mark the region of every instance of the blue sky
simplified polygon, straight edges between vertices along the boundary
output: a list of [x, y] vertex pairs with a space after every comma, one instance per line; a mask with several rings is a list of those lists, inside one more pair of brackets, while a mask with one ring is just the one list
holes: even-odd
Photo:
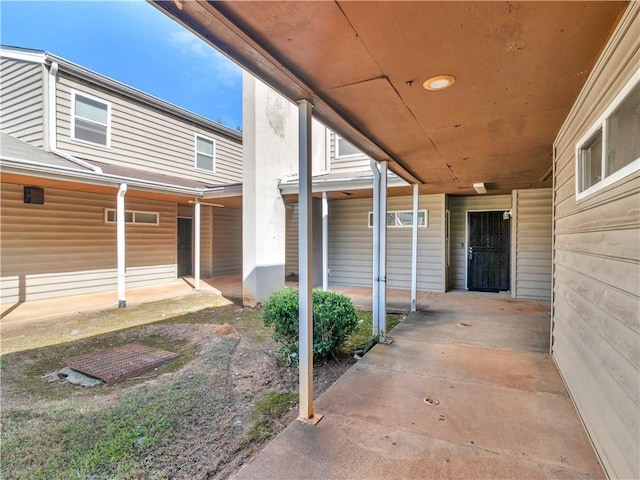
[[151, 5], [143, 1], [12, 1], [0, 0], [1, 27], [0, 40], [1, 44], [44, 50], [151, 94], [235, 129], [242, 126], [242, 102], [241, 69]]

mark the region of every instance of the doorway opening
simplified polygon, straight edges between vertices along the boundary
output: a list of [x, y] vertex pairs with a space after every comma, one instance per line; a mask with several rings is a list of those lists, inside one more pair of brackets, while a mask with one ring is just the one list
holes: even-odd
[[484, 212], [468, 212], [468, 219], [467, 283], [467, 289], [472, 291], [496, 292], [510, 290], [510, 219], [504, 217], [504, 211], [486, 211]]

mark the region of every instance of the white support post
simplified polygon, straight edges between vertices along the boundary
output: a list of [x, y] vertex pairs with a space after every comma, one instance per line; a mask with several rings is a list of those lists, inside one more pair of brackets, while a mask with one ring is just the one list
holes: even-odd
[[326, 291], [328, 290], [328, 275], [329, 273], [328, 266], [328, 201], [327, 192], [322, 192], [322, 257], [323, 279], [323, 290]]
[[383, 344], [386, 340], [386, 272], [387, 249], [386, 246], [387, 222], [387, 161], [380, 161], [380, 205], [379, 209], [380, 215], [380, 233], [379, 246], [380, 252], [379, 281], [379, 321], [378, 325], [379, 335], [379, 342]]
[[303, 421], [313, 421], [314, 417], [313, 406], [313, 353], [312, 349], [313, 339], [312, 296], [312, 183], [311, 175], [312, 169], [311, 129], [312, 113], [312, 106], [308, 100], [297, 101], [299, 113], [298, 131], [299, 139], [299, 418]]
[[412, 266], [411, 289], [411, 311], [417, 311], [417, 267], [418, 245], [418, 219], [419, 205], [418, 184], [413, 184], [413, 210], [412, 241]]
[[125, 203], [124, 198], [127, 191], [127, 184], [122, 183], [117, 194], [116, 217], [117, 254], [117, 281], [118, 303], [118, 308], [126, 308], [125, 286], [126, 268], [125, 246], [126, 242], [125, 231]]
[[379, 293], [380, 287], [379, 278], [380, 256], [380, 247], [379, 243], [380, 237], [380, 215], [379, 208], [380, 186], [380, 174], [377, 162], [371, 159], [371, 169], [374, 177], [373, 184], [373, 227], [372, 231], [373, 239], [373, 293], [372, 304], [373, 336], [378, 336], [379, 320]]
[[195, 199], [194, 210], [195, 223], [194, 232], [194, 276], [195, 290], [200, 290], [200, 260], [201, 256], [200, 247], [201, 218], [201, 208], [200, 199]]

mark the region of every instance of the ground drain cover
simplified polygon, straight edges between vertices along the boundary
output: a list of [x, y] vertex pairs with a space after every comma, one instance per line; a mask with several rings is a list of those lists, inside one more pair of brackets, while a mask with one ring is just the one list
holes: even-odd
[[436, 399], [430, 397], [426, 397], [422, 400], [426, 403], [430, 405], [439, 405], [440, 402]]
[[101, 350], [88, 354], [67, 359], [63, 361], [63, 365], [82, 373], [102, 380], [108, 384], [113, 384], [134, 377], [151, 370], [161, 364], [179, 357], [179, 354], [138, 344], [132, 343], [123, 346]]

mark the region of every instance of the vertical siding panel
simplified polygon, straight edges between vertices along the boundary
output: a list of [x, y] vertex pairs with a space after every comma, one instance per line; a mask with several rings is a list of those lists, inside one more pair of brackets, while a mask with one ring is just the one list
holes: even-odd
[[508, 210], [512, 208], [511, 195], [482, 195], [484, 196], [450, 197], [451, 242], [450, 261], [451, 288], [456, 289], [466, 289], [467, 235], [467, 211], [491, 211]]
[[640, 177], [638, 172], [577, 202], [575, 196], [575, 145], [607, 107], [637, 69], [640, 62], [640, 38], [637, 33], [640, 4], [632, 2], [595, 66], [555, 142], [553, 209], [554, 226], [553, 293], [553, 357], [565, 381], [607, 473], [610, 478], [640, 478], [640, 321], [638, 314], [640, 295]]
[[525, 298], [550, 300], [551, 296], [552, 234], [552, 189], [535, 189], [533, 190], [518, 190], [516, 197], [518, 202], [514, 206], [516, 228], [515, 249], [514, 255], [515, 259], [515, 277], [512, 282], [517, 291], [516, 298]]
[[[0, 238], [2, 243], [0, 273], [2, 280], [2, 302], [25, 301], [112, 290], [117, 287], [116, 268], [116, 225], [104, 223], [104, 209], [116, 207], [116, 196], [102, 195], [45, 188], [45, 205], [31, 205], [22, 203], [22, 185], [2, 184], [2, 209]], [[169, 282], [176, 278], [175, 251], [175, 207], [173, 203], [131, 198], [125, 198], [126, 209], [159, 212], [159, 225], [126, 225], [127, 286], [131, 287]]]
[[42, 149], [44, 143], [43, 67], [39, 64], [5, 58], [1, 58], [0, 63], [0, 129], [4, 132]]
[[213, 215], [213, 232], [214, 236], [213, 245], [213, 275], [225, 275], [242, 273], [242, 210], [229, 208], [215, 208]]

